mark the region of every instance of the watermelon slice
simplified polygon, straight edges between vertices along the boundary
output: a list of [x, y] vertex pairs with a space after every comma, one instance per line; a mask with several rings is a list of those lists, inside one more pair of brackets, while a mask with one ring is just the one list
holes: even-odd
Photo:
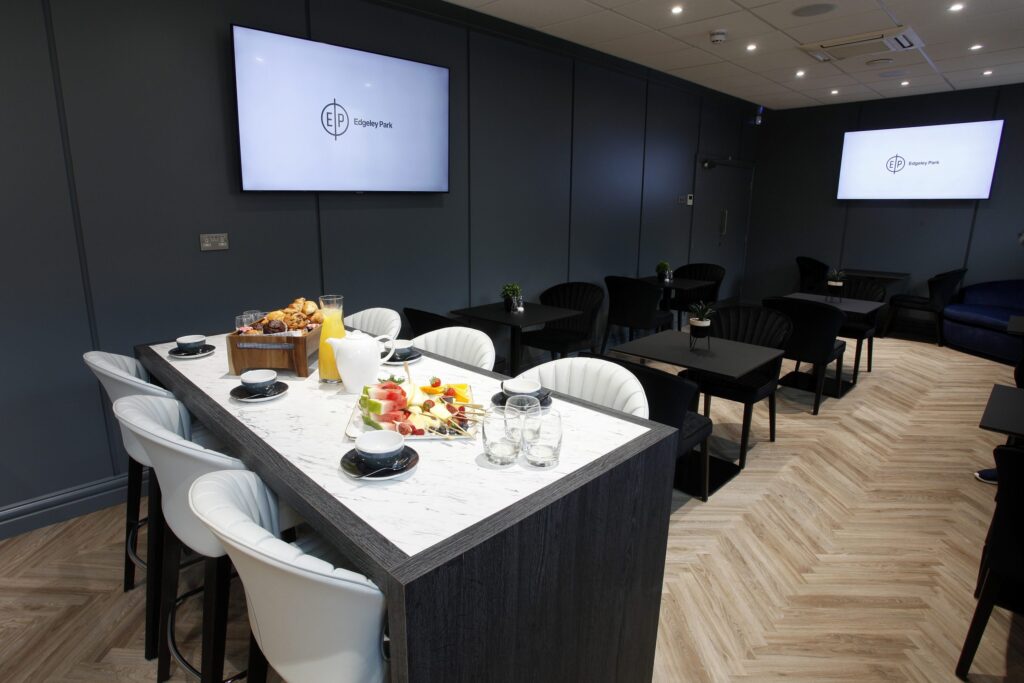
[[406, 407], [407, 402], [404, 396], [396, 400], [386, 400], [375, 399], [365, 395], [360, 397], [359, 402], [360, 408], [365, 412], [375, 414], [388, 413], [401, 410]]
[[373, 429], [395, 431], [397, 430], [397, 425], [392, 422], [378, 422], [368, 415], [364, 414], [362, 417], [363, 423], [368, 427]]

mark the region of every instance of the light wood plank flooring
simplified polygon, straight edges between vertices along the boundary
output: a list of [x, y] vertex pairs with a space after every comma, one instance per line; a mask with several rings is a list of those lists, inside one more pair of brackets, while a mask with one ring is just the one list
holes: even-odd
[[[679, 495], [672, 515], [655, 674], [657, 683], [691, 681], [949, 681], [975, 603], [972, 595], [980, 549], [993, 508], [994, 488], [974, 481], [972, 471], [992, 464], [991, 451], [1002, 440], [976, 427], [992, 382], [1012, 383], [1011, 368], [946, 349], [896, 338], [877, 341], [874, 372], [861, 375], [859, 385], [842, 400], [826, 399], [819, 416], [810, 415], [810, 395], [787, 388], [780, 393], [777, 443], [767, 442], [767, 404], [756, 407], [747, 469], [706, 504]], [[142, 658], [144, 589], [120, 592], [122, 507], [117, 507], [0, 542], [0, 681], [153, 681], [156, 665]], [[972, 681], [1024, 681], [1024, 623], [996, 608], [974, 663]], [[718, 400], [711, 405], [716, 430], [711, 445], [714, 453], [736, 456], [741, 406]], [[235, 584], [227, 669], [245, 666], [246, 622], [242, 590]], [[180, 618], [180, 639], [198, 662], [199, 624], [193, 600]], [[199, 567], [186, 572], [195, 581]], [[187, 680], [177, 669], [174, 680]]]

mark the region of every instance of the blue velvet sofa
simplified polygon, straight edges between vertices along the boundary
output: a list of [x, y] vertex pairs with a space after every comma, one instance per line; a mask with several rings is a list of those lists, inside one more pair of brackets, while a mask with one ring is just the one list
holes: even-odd
[[962, 289], [955, 302], [946, 306], [944, 312], [943, 331], [946, 343], [951, 346], [1012, 363], [1020, 361], [1024, 347], [1024, 338], [1006, 333], [1007, 324], [1011, 316], [1024, 316], [1024, 280], [1006, 280], [974, 284]]

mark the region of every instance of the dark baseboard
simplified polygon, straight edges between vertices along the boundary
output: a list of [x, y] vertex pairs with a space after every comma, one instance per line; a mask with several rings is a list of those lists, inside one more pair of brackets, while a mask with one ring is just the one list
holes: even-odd
[[127, 474], [121, 474], [112, 477], [14, 504], [0, 509], [0, 539], [9, 538], [26, 532], [89, 513], [124, 502], [126, 498]]

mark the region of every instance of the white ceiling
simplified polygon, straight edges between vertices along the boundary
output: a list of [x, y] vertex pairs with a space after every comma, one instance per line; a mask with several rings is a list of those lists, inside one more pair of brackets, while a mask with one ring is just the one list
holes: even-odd
[[[448, 0], [460, 5], [614, 55], [773, 109], [781, 109], [884, 98], [1024, 82], [1024, 0], [962, 0], [962, 11], [948, 10], [955, 0]], [[892, 28], [901, 24], [913, 29], [925, 44], [922, 49], [820, 63], [799, 49], [798, 44]], [[827, 12], [807, 17], [793, 14], [800, 7], [822, 4], [833, 6]], [[712, 45], [708, 34], [717, 28], [729, 31], [725, 44]], [[891, 57], [895, 61], [880, 68], [866, 64], [868, 58]], [[969, 47], [978, 44], [984, 47], [973, 51]], [[673, 15], [675, 5], [684, 10]], [[758, 47], [748, 52], [749, 43]]]

